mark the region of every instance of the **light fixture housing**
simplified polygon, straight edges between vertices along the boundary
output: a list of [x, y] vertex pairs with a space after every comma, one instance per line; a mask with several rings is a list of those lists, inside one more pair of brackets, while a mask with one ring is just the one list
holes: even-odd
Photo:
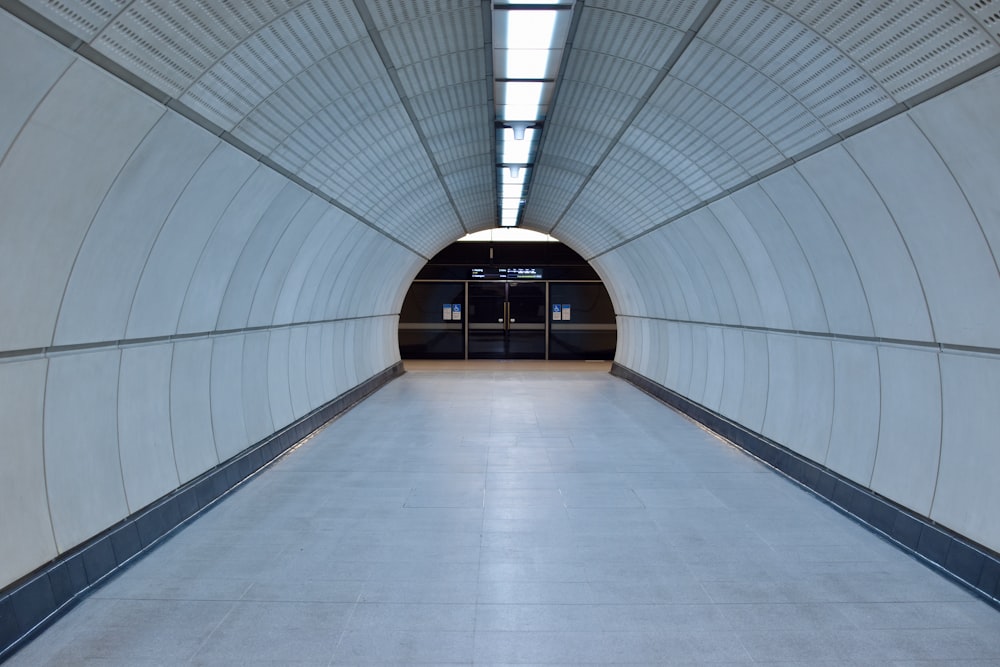
[[494, 94], [496, 117], [498, 216], [500, 226], [515, 226], [519, 223], [544, 122], [553, 97], [564, 48], [570, 29], [574, 0], [509, 0], [493, 2]]

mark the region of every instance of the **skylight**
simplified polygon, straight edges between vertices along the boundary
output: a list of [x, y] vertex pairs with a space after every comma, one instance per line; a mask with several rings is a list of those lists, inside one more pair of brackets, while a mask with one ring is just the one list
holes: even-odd
[[498, 211], [501, 227], [516, 226], [519, 222], [544, 121], [552, 98], [572, 15], [573, 0], [510, 0], [506, 2], [493, 1], [494, 47], [494, 93], [497, 123], [497, 153]]

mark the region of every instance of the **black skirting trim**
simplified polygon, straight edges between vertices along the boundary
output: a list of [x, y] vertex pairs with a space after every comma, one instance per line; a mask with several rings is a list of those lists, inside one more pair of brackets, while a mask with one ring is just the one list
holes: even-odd
[[402, 361], [390, 367], [208, 471], [82, 544], [62, 554], [52, 561], [0, 591], [0, 662], [6, 659], [80, 601], [88, 591], [155, 547], [172, 531], [190, 520], [294, 445], [404, 372]]
[[1000, 555], [986, 547], [937, 524], [927, 517], [920, 515], [753, 431], [615, 362], [610, 372], [696, 421], [770, 466], [919, 560], [946, 574], [1000, 610]]

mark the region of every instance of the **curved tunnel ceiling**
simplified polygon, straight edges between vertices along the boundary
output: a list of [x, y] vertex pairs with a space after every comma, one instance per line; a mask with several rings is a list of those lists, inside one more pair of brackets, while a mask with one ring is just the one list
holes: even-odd
[[[993, 3], [970, 0], [897, 0], [833, 3], [816, 0], [687, 0], [577, 0], [560, 79], [546, 126], [525, 210], [524, 226], [555, 235], [591, 259], [909, 107], [941, 89], [996, 65], [1000, 56], [1000, 19]], [[217, 2], [202, 0], [27, 0], [4, 3], [78, 51], [425, 258], [460, 236], [496, 225], [495, 149], [493, 141], [491, 2], [480, 0], [340, 0]]]

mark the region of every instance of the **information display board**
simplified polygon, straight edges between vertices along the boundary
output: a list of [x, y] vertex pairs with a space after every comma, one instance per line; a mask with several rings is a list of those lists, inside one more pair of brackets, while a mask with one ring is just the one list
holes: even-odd
[[508, 280], [519, 280], [542, 279], [543, 275], [542, 270], [537, 268], [513, 267], [484, 267], [480, 268], [472, 268], [470, 278], [475, 279]]

